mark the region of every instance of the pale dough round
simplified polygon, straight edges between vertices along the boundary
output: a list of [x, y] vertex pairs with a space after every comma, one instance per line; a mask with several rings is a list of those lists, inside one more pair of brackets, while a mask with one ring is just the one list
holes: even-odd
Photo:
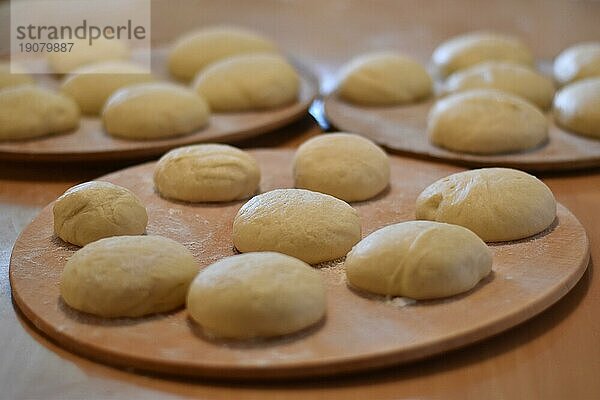
[[132, 192], [125, 188], [108, 182], [98, 181], [91, 181], [74, 186], [69, 189], [55, 201], [53, 208], [54, 224], [54, 232], [65, 241], [79, 246], [83, 246], [102, 238], [123, 235], [142, 235], [145, 231], [148, 219], [146, 209], [140, 200]]
[[242, 28], [222, 26], [217, 26], [190, 33], [178, 39], [169, 54], [168, 65], [170, 73], [178, 79], [189, 81], [200, 71], [210, 64], [235, 55], [262, 52], [277, 52], [277, 46], [268, 39], [254, 32]]
[[492, 254], [485, 243], [471, 231], [461, 226], [429, 221], [410, 221], [387, 226], [372, 233], [357, 244], [347, 256], [344, 264], [347, 278], [351, 285], [357, 288], [381, 295], [409, 297], [415, 299], [431, 299], [455, 295], [469, 290], [490, 273], [492, 266]]
[[159, 236], [118, 236], [99, 240], [89, 244], [75, 252], [66, 263], [61, 277], [60, 292], [65, 303], [77, 310], [103, 317], [135, 317], [172, 310], [184, 305], [189, 285], [199, 270], [194, 258], [186, 247], [170, 239]]
[[12, 73], [11, 70], [11, 64], [8, 62], [0, 62], [0, 89], [21, 85], [34, 83], [32, 76], [19, 66], [13, 64]]
[[0, 89], [0, 140], [21, 140], [74, 130], [79, 126], [80, 114], [77, 104], [71, 98], [44, 88], [28, 85], [21, 85]]
[[260, 169], [255, 159], [246, 152], [231, 146], [223, 144], [202, 144], [177, 148], [170, 151], [159, 160], [154, 171], [154, 185], [162, 197], [189, 202], [224, 202], [248, 198], [256, 193], [260, 180]]
[[522, 171], [504, 168], [483, 168], [454, 174], [437, 181], [429, 186], [418, 196], [416, 204], [416, 218], [420, 219], [443, 222], [464, 226], [474, 232], [486, 242], [506, 241], [522, 239], [536, 234], [549, 227], [554, 221], [556, 214], [556, 202], [550, 189], [539, 179]]
[[553, 107], [553, 112], [556, 122], [567, 130], [577, 133], [596, 138], [600, 138], [600, 77], [596, 78], [590, 78], [577, 81], [562, 88], [555, 97]]
[[198, 74], [193, 84], [194, 89], [207, 100], [212, 110], [216, 112], [230, 112], [271, 109], [281, 107], [297, 101], [300, 88], [300, 80], [297, 72], [283, 57], [272, 54], [251, 54], [234, 56], [212, 64]]
[[472, 32], [454, 37], [439, 45], [434, 51], [432, 57], [432, 62], [438, 73], [442, 76], [446, 76], [454, 72], [474, 65], [486, 61], [502, 61], [531, 66], [534, 64], [534, 59], [528, 47], [517, 38], [509, 35], [489, 32]]
[[193, 90], [181, 86], [168, 83], [157, 82], [136, 84], [118, 90], [111, 95], [104, 106], [102, 113], [103, 124], [106, 132], [113, 136], [131, 139], [160, 139], [192, 133], [202, 128], [208, 123], [210, 112], [207, 102]]
[[600, 76], [600, 42], [588, 42], [575, 45], [566, 49], [557, 56], [554, 62], [553, 69], [554, 77], [559, 84], [564, 85], [582, 79]]
[[424, 67], [418, 62], [410, 57], [392, 52], [379, 52], [364, 55], [354, 59], [343, 67], [337, 90], [338, 95], [342, 98], [355, 104], [378, 106], [387, 106], [414, 102], [430, 96], [432, 89], [432, 80]]
[[380, 193], [388, 186], [390, 178], [390, 167], [388, 157], [384, 151], [371, 141], [358, 135], [345, 133], [334, 133], [315, 137], [305, 142], [298, 148], [293, 161], [293, 171], [295, 187], [325, 193], [346, 201], [362, 201], [373, 197]]
[[90, 64], [73, 70], [71, 74], [64, 79], [61, 85], [61, 92], [73, 98], [77, 102], [83, 114], [92, 115], [99, 115], [106, 101], [116, 90], [134, 84], [153, 81], [156, 79], [143, 68], [132, 63], [117, 61], [109, 61], [100, 63]]
[[504, 91], [518, 96], [534, 104], [543, 110], [547, 109], [551, 106], [555, 90], [554, 84], [551, 80], [539, 73], [527, 67], [513, 63], [499, 62], [485, 62], [463, 70], [458, 71], [449, 76], [443, 86], [444, 93], [454, 93], [474, 89], [495, 89]]
[[207, 336], [241, 339], [278, 336], [295, 332], [315, 324], [324, 317], [326, 310], [326, 297], [325, 286], [319, 272], [298, 259], [274, 252], [259, 252], [227, 257], [203, 269], [191, 284], [187, 300], [187, 308], [191, 317], [202, 326]]
[[453, 151], [480, 154], [497, 154], [521, 151], [537, 147], [548, 139], [548, 122], [546, 116], [534, 105], [518, 97], [505, 92], [488, 89], [477, 89], [451, 95], [437, 101], [430, 111], [427, 124], [427, 130], [430, 141], [436, 145]]
[[233, 243], [240, 252], [275, 251], [298, 258], [310, 264], [314, 264], [343, 257], [361, 238], [360, 220], [357, 211], [345, 202], [329, 195], [301, 189], [276, 189], [254, 197], [242, 206], [235, 217], [233, 225]]
[[[129, 48], [125, 42], [119, 40], [107, 39], [102, 37], [94, 40], [91, 47], [87, 39], [69, 39], [62, 41], [57, 41], [57, 43], [66, 43], [70, 51], [61, 51], [48, 53], [47, 59], [50, 68], [54, 73], [61, 74], [69, 73], [82, 66], [99, 62], [117, 60], [127, 60], [130, 56]], [[69, 43], [73, 43], [72, 47]]]

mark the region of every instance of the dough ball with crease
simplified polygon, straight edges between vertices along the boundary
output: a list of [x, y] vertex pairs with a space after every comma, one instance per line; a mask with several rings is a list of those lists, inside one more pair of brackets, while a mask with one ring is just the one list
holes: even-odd
[[256, 110], [267, 110], [281, 107], [294, 103], [298, 99], [300, 87], [299, 75], [291, 65], [282, 56], [271, 54], [250, 54], [234, 56], [212, 64], [198, 74], [193, 84], [194, 89], [208, 101], [211, 109], [216, 112], [236, 112]]
[[418, 299], [431, 299], [455, 295], [472, 289], [477, 283], [491, 272], [492, 264], [492, 254], [484, 242], [471, 231], [461, 226], [428, 221], [410, 221], [387, 226], [372, 233], [356, 245], [348, 255], [344, 264], [348, 280], [352, 286], [373, 293], [389, 296], [400, 296]]
[[345, 133], [335, 133], [318, 136], [310, 139], [298, 148], [293, 161], [293, 170], [295, 187], [325, 193], [346, 201], [362, 201], [373, 197], [380, 193], [389, 185], [390, 173], [389, 159], [385, 152], [373, 142], [358, 135]]
[[556, 122], [568, 131], [600, 139], [600, 77], [580, 80], [564, 87], [559, 91], [555, 97], [553, 107], [553, 114]]
[[155, 79], [147, 70], [140, 66], [131, 63], [120, 61], [109, 61], [89, 64], [71, 71], [71, 74], [66, 77], [61, 84], [61, 92], [73, 98], [79, 106], [82, 112], [87, 115], [99, 115], [107, 99], [118, 89], [131, 85], [139, 83], [154, 81]]
[[91, 181], [74, 186], [69, 189], [55, 201], [53, 208], [54, 224], [54, 232], [65, 241], [80, 246], [87, 244], [106, 237], [123, 235], [139, 235], [144, 234], [148, 220], [146, 209], [138, 197], [126, 188], [108, 182], [98, 181]]
[[541, 74], [527, 67], [517, 64], [502, 62], [485, 62], [463, 70], [456, 72], [448, 77], [443, 86], [444, 93], [452, 93], [461, 92], [473, 89], [495, 89], [507, 92], [520, 97], [534, 104], [538, 107], [543, 110], [547, 109], [551, 106], [555, 90], [553, 82]]
[[418, 197], [416, 203], [416, 219], [428, 220], [460, 225], [471, 230], [486, 242], [492, 242], [518, 240], [540, 233], [552, 224], [556, 216], [556, 201], [550, 189], [541, 181], [535, 177], [519, 170], [504, 168], [484, 168], [454, 174], [439, 180], [427, 187]]
[[393, 52], [379, 52], [359, 56], [343, 67], [340, 80], [337, 89], [337, 94], [342, 98], [355, 104], [377, 106], [388, 106], [415, 102], [429, 96], [432, 91], [432, 79], [421, 64], [408, 56]]
[[5, 88], [0, 91], [0, 140], [22, 140], [75, 130], [79, 126], [80, 114], [77, 104], [71, 98], [44, 88], [31, 85], [20, 85]]
[[186, 34], [176, 41], [168, 57], [168, 66], [171, 74], [180, 80], [189, 81], [199, 72], [210, 64], [235, 55], [263, 52], [278, 52], [277, 47], [273, 42], [257, 33], [244, 28], [224, 26], [216, 26], [206, 28]]
[[150, 140], [185, 135], [201, 129], [208, 123], [210, 112], [208, 105], [204, 99], [192, 90], [185, 87], [168, 83], [154, 82], [133, 85], [117, 90], [107, 101], [103, 109], [102, 116], [104, 128], [110, 135], [127, 139]]
[[14, 86], [29, 84], [34, 84], [34, 81], [31, 75], [26, 72], [25, 70], [15, 63], [11, 68], [11, 62], [0, 62], [0, 89], [2, 89]]
[[565, 85], [583, 79], [595, 77], [600, 77], [600, 42], [584, 42], [570, 47], [561, 52], [556, 58], [553, 65], [553, 71], [554, 77], [560, 85]]
[[66, 304], [77, 310], [99, 316], [111, 318], [124, 317], [136, 317], [173, 310], [184, 304], [189, 285], [199, 270], [194, 258], [186, 247], [173, 240], [159, 236], [117, 236], [96, 241], [80, 249], [69, 258], [62, 272], [60, 287], [60, 293]]
[[361, 228], [358, 212], [347, 203], [332, 196], [303, 189], [277, 189], [255, 196], [242, 206], [235, 217], [233, 224], [233, 243], [240, 252], [275, 251], [295, 257], [311, 264], [315, 264], [343, 257], [361, 239]]
[[126, 43], [117, 39], [108, 39], [101, 37], [93, 40], [91, 46], [88, 39], [80, 39], [72, 38], [61, 41], [51, 42], [53, 46], [57, 45], [68, 51], [55, 51], [49, 52], [47, 56], [48, 64], [53, 73], [64, 74], [69, 73], [78, 68], [86, 65], [100, 62], [126, 60], [130, 57], [130, 51]]
[[220, 144], [201, 144], [177, 148], [167, 153], [158, 161], [154, 173], [154, 184], [159, 193], [165, 198], [190, 202], [224, 202], [245, 199], [256, 193], [260, 180], [260, 170], [257, 162], [251, 155], [244, 151], [228, 145]]
[[481, 154], [498, 154], [522, 151], [537, 147], [546, 141], [548, 137], [548, 122], [546, 116], [534, 105], [518, 97], [502, 91], [487, 89], [477, 89], [451, 95], [437, 101], [428, 114], [427, 129], [429, 139], [434, 145], [458, 152]]
[[191, 284], [187, 300], [187, 308], [190, 315], [203, 329], [207, 336], [240, 339], [278, 336], [295, 332], [315, 324], [324, 317], [326, 310], [326, 299], [325, 286], [319, 272], [298, 259], [274, 252], [256, 252], [224, 258], [202, 270]]
[[511, 35], [492, 32], [476, 31], [456, 36], [439, 45], [434, 51], [432, 55], [432, 62], [438, 73], [443, 77], [447, 76], [456, 71], [467, 68], [479, 63], [486, 61], [500, 61], [514, 63], [529, 66], [533, 66], [534, 60], [532, 53], [526, 45], [517, 38]]

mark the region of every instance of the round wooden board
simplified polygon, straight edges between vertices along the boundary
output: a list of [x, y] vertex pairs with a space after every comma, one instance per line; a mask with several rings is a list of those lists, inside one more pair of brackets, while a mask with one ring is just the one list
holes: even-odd
[[[551, 113], [547, 115], [549, 123], [549, 141], [538, 148], [523, 152], [497, 155], [479, 155], [454, 152], [435, 146], [429, 142], [426, 134], [427, 116], [435, 100], [434, 99], [411, 105], [391, 107], [367, 107], [355, 105], [344, 101], [333, 93], [324, 100], [324, 109], [326, 117], [334, 127], [342, 131], [358, 133], [378, 143], [392, 151], [401, 154], [416, 156], [423, 158], [448, 161], [461, 165], [476, 167], [501, 166], [533, 171], [572, 170], [600, 166], [600, 141], [565, 131], [554, 123]], [[543, 71], [547, 71], [551, 64], [541, 63], [539, 67]]]
[[[224, 378], [276, 378], [326, 375], [372, 368], [419, 359], [463, 346], [501, 332], [539, 313], [566, 294], [580, 278], [588, 265], [589, 249], [586, 233], [575, 217], [564, 206], [559, 206], [557, 220], [551, 228], [532, 238], [508, 244], [493, 244], [494, 261], [492, 274], [469, 293], [441, 300], [411, 303], [399, 298], [392, 301], [360, 294], [347, 288], [342, 262], [331, 263], [320, 268], [327, 285], [328, 295], [327, 317], [321, 324], [291, 336], [256, 342], [216, 342], [206, 339], [184, 310], [137, 319], [103, 319], [75, 311], [62, 303], [59, 294], [59, 280], [64, 263], [77, 248], [66, 244], [53, 235], [51, 208], [49, 204], [20, 235], [13, 249], [10, 265], [10, 280], [15, 303], [32, 323], [66, 348], [106, 363], [174, 374]], [[174, 203], [161, 198], [154, 192], [152, 180], [153, 163], [147, 163], [108, 175], [102, 179], [130, 188], [145, 202], [149, 216], [148, 234], [160, 234], [181, 242], [193, 252], [202, 267], [235, 252], [230, 236], [233, 217], [243, 202], [217, 205]], [[364, 235], [390, 223], [414, 219], [414, 202], [420, 191], [430, 183], [460, 169], [421, 161], [392, 158], [392, 187], [376, 199], [353, 204], [360, 213]], [[292, 186], [290, 162], [293, 153], [288, 150], [253, 150], [263, 172], [261, 191]]]
[[[318, 93], [319, 87], [318, 80], [310, 70], [296, 61], [291, 60], [301, 75], [301, 88], [298, 102], [285, 107], [267, 111], [235, 113], [214, 113], [211, 117], [208, 126], [198, 132], [183, 136], [160, 140], [138, 141], [115, 138], [105, 133], [103, 129], [101, 119], [96, 117], [82, 117], [78, 131], [23, 141], [0, 142], [0, 159], [24, 161], [101, 161], [143, 158], [160, 155], [173, 148], [194, 143], [209, 142], [229, 143], [253, 137], [274, 130], [292, 122], [306, 114], [310, 105]], [[167, 48], [157, 48], [152, 50], [151, 59], [153, 73], [163, 80], [171, 80], [166, 67]], [[55, 75], [34, 75], [39, 85], [56, 89], [60, 82]], [[133, 60], [142, 58], [144, 54], [134, 53]], [[39, 63], [46, 63], [42, 58]]]

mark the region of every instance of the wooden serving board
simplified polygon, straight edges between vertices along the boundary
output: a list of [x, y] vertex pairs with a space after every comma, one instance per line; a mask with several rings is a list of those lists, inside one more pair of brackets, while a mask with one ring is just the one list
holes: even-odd
[[[102, 161], [146, 158], [160, 155], [173, 148], [194, 143], [209, 142], [229, 143], [252, 137], [275, 130], [300, 118], [306, 114], [310, 105], [318, 93], [319, 87], [318, 80], [310, 70], [296, 61], [292, 61], [302, 77], [299, 100], [294, 104], [273, 110], [252, 112], [230, 113], [215, 113], [210, 117], [209, 125], [196, 133], [167, 139], [142, 141], [128, 140], [113, 137], [104, 132], [100, 117], [82, 117], [79, 129], [73, 132], [22, 141], [0, 142], [0, 160], [35, 161]], [[151, 59], [153, 74], [164, 80], [172, 80], [167, 71], [166, 63], [168, 48], [157, 48], [152, 50]], [[58, 76], [35, 74], [36, 82], [43, 86], [57, 89], [60, 83]], [[143, 53], [133, 53], [133, 60], [142, 59]], [[45, 61], [41, 58], [38, 62], [45, 65]]]
[[[589, 261], [589, 247], [585, 231], [575, 217], [564, 207], [559, 205], [557, 220], [549, 229], [529, 239], [490, 246], [494, 254], [493, 273], [468, 293], [441, 300], [412, 302], [399, 298], [388, 300], [355, 292], [347, 286], [342, 262], [333, 262], [320, 266], [328, 291], [327, 317], [323, 322], [300, 333], [275, 339], [251, 342], [209, 341], [184, 310], [142, 318], [103, 319], [75, 311], [64, 304], [59, 295], [59, 282], [63, 265], [77, 248], [64, 243], [53, 234], [51, 204], [44, 209], [22, 233], [15, 244], [10, 261], [10, 279], [14, 301], [26, 317], [38, 328], [64, 347], [105, 363], [173, 374], [208, 377], [268, 379], [328, 375], [402, 363], [430, 356], [475, 342], [505, 330], [541, 312], [566, 294], [584, 273]], [[148, 234], [164, 235], [183, 243], [193, 252], [201, 267], [234, 253], [231, 235], [233, 217], [243, 202], [223, 204], [190, 204], [166, 201], [154, 192], [152, 178], [154, 163], [148, 163], [107, 175], [103, 179], [127, 187], [137, 194], [147, 206], [149, 217]], [[360, 213], [364, 236], [387, 224], [414, 219], [414, 199], [431, 182], [461, 169], [421, 161], [392, 158], [391, 188], [373, 200], [352, 204]], [[258, 159], [262, 171], [261, 192], [292, 185], [290, 160], [293, 154], [290, 150], [258, 150], [250, 152]]]

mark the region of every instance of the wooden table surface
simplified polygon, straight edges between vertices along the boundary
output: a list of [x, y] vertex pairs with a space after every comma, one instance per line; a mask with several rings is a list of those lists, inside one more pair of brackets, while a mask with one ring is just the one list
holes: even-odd
[[[147, 375], [101, 365], [65, 351], [38, 333], [19, 314], [11, 302], [8, 269], [11, 248], [18, 234], [42, 207], [72, 185], [123, 167], [115, 163], [100, 165], [64, 165], [0, 163], [0, 399], [100, 399], [175, 398], [184, 397], [226, 399], [310, 399], [314, 398], [375, 399], [423, 398], [478, 399], [600, 399], [600, 279], [594, 276], [593, 261], [580, 282], [566, 297], [539, 316], [498, 336], [460, 350], [408, 365], [344, 377], [272, 384], [214, 382]], [[426, 1], [238, 1], [185, 1], [177, 2], [157, 1], [153, 3], [152, 40], [161, 44], [196, 26], [224, 22], [256, 28], [275, 38], [290, 52], [312, 65], [321, 78], [324, 90], [331, 88], [334, 71], [349, 57], [371, 49], [398, 48], [426, 61], [437, 43], [451, 35], [473, 29], [497, 29], [518, 34], [531, 46], [537, 57], [552, 58], [563, 48], [578, 41], [600, 39], [600, 1], [594, 1]], [[559, 201], [572, 210], [586, 228], [592, 245], [592, 260], [600, 260], [600, 170], [565, 174], [546, 174], [541, 177], [551, 188]], [[289, 127], [240, 145], [247, 147], [274, 146], [293, 147], [321, 131], [313, 120], [308, 117]], [[0, 54], [8, 48], [8, 3], [0, 2]]]

